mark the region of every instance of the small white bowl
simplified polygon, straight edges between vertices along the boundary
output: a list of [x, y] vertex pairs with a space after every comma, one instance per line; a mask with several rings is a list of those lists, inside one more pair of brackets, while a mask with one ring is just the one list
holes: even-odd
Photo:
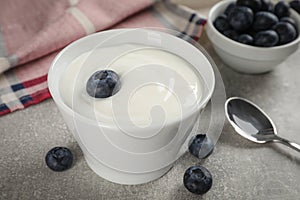
[[[287, 44], [279, 46], [273, 47], [256, 47], [248, 45], [243, 44], [235, 41], [228, 38], [222, 34], [214, 27], [213, 23], [217, 16], [223, 13], [226, 8], [231, 2], [235, 2], [235, 0], [223, 0], [216, 4], [212, 7], [209, 13], [208, 20], [206, 28], [207, 34], [216, 52], [227, 65], [235, 70], [243, 73], [254, 74], [258, 74], [267, 72], [272, 70], [281, 63], [298, 49], [299, 44], [300, 40], [300, 35], [293, 41]], [[300, 31], [300, 17], [295, 11], [291, 9], [291, 17], [296, 21], [298, 28], [298, 34]]]
[[[186, 149], [189, 136], [201, 111], [206, 105], [213, 93], [215, 84], [215, 77], [211, 62], [200, 50], [183, 40], [170, 34], [146, 29], [115, 29], [96, 33], [80, 39], [69, 45], [56, 56], [49, 71], [48, 78], [49, 90], [65, 121], [81, 148], [88, 164], [92, 170], [102, 177], [113, 182], [124, 184], [141, 184], [158, 178], [167, 172], [184, 152], [182, 149]], [[203, 80], [206, 87], [197, 104], [191, 106], [183, 113], [182, 118], [170, 123], [165, 123], [163, 127], [156, 135], [152, 136], [157, 127], [151, 125], [144, 128], [143, 134], [151, 135], [151, 137], [143, 138], [134, 137], [130, 135], [126, 135], [122, 129], [114, 123], [107, 123], [88, 118], [82, 115], [66, 104], [62, 98], [60, 80], [66, 69], [72, 61], [83, 53], [96, 49], [101, 43], [101, 46], [111, 46], [131, 43], [140, 44], [163, 49], [180, 57], [188, 61]], [[132, 126], [133, 132], [139, 128]], [[102, 55], [104, 61], [108, 57]], [[69, 84], [70, 90], [72, 90], [72, 84]], [[171, 80], [173, 77], [169, 75]], [[164, 145], [157, 145], [161, 143]]]

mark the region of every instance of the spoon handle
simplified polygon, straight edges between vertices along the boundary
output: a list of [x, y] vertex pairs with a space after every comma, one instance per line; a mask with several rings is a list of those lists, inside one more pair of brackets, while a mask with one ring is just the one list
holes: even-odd
[[286, 139], [276, 136], [276, 139], [275, 137], [274, 142], [278, 142], [284, 144], [297, 151], [300, 152], [300, 145], [296, 143], [290, 141]]

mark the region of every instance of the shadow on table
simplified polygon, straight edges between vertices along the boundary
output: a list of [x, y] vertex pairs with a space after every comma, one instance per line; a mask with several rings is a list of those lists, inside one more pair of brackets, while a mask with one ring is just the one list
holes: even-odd
[[272, 148], [276, 153], [280, 154], [286, 158], [290, 160], [300, 166], [300, 157], [298, 152], [289, 148], [290, 147], [287, 147], [281, 144], [272, 143], [270, 144], [270, 148]]
[[74, 167], [74, 164], [79, 163], [85, 161], [84, 158], [83, 153], [77, 142], [74, 142], [70, 143], [68, 146], [67, 144], [67, 148], [69, 148], [73, 153], [74, 158], [73, 165]]
[[172, 192], [174, 195], [172, 199], [182, 199], [182, 196], [184, 196], [184, 199], [192, 200], [196, 199], [194, 200], [202, 200], [206, 199], [205, 196], [206, 195], [197, 195], [192, 193], [188, 191], [187, 190], [184, 186], [183, 183], [182, 185], [177, 188], [177, 189]]
[[231, 146], [235, 148], [246, 149], [251, 149], [268, 148], [273, 149], [276, 153], [280, 154], [286, 158], [300, 165], [300, 158], [299, 153], [294, 150], [290, 149], [287, 147], [281, 144], [272, 143], [262, 144], [258, 144], [250, 141], [244, 138], [237, 133], [235, 131], [230, 125], [228, 122], [226, 122], [223, 131], [219, 140], [220, 143]]

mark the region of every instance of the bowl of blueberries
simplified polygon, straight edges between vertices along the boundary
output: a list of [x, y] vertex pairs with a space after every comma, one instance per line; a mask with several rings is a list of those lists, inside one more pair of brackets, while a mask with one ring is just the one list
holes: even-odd
[[298, 49], [300, 40], [299, 31], [300, 24], [299, 5], [299, 0], [290, 2], [282, 1], [275, 3], [269, 0], [223, 0], [213, 6], [210, 11], [206, 28], [207, 34], [216, 52], [227, 65], [239, 72], [251, 74], [257, 74], [269, 72], [281, 63]]

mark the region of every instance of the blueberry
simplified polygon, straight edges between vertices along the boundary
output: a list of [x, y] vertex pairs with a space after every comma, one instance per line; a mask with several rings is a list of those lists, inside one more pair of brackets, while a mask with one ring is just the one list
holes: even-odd
[[267, 30], [265, 31], [261, 31], [256, 34], [254, 38], [254, 44], [255, 46], [264, 47], [271, 47], [277, 45], [279, 41], [279, 37], [277, 33], [275, 31], [271, 30]]
[[99, 98], [106, 98], [111, 96], [115, 94], [119, 90], [120, 86], [119, 76], [113, 71], [111, 70], [102, 70], [94, 73], [88, 80], [86, 86], [86, 90], [88, 94], [92, 97]]
[[300, 0], [294, 0], [289, 3], [290, 7], [294, 9], [294, 10], [300, 14]]
[[297, 27], [296, 22], [293, 18], [287, 17], [282, 17], [280, 20], [280, 22], [285, 22], [289, 23], [295, 27], [295, 28], [297, 32]]
[[224, 12], [224, 14], [228, 16], [231, 11], [236, 5], [235, 3], [230, 3], [226, 8]]
[[278, 18], [285, 17], [289, 17], [290, 15], [290, 13], [289, 8], [290, 8], [288, 3], [284, 1], [280, 1], [275, 5], [274, 10], [274, 14], [276, 14]]
[[242, 6], [236, 6], [236, 7], [232, 9], [228, 16], [228, 20], [229, 24], [233, 27], [234, 30], [239, 31], [244, 31], [251, 27], [253, 20], [254, 17], [253, 14], [252, 10], [250, 8]]
[[294, 26], [287, 22], [278, 22], [273, 28], [277, 33], [279, 37], [279, 45], [287, 44], [288, 43], [294, 40], [297, 36], [297, 32]]
[[209, 191], [212, 186], [212, 176], [210, 172], [204, 167], [200, 166], [192, 166], [186, 170], [184, 174], [183, 181], [185, 188], [189, 191], [195, 194], [199, 194], [200, 195], [204, 194]]
[[245, 6], [251, 8], [253, 12], [256, 12], [260, 10], [262, 5], [261, 2], [261, 0], [237, 0], [237, 3], [235, 3], [239, 6]]
[[251, 35], [247, 34], [241, 34], [238, 38], [238, 40], [237, 41], [244, 44], [252, 45], [254, 41], [253, 37]]
[[261, 0], [261, 11], [267, 11], [272, 12], [273, 10], [274, 5], [273, 4], [270, 0]]
[[255, 13], [254, 21], [252, 27], [254, 30], [258, 31], [270, 29], [279, 21], [277, 17], [277, 16], [270, 12], [262, 11]]
[[237, 41], [238, 37], [239, 37], [239, 33], [236, 31], [231, 29], [229, 30], [224, 31], [224, 33], [223, 34], [227, 37], [233, 40]]
[[227, 16], [223, 14], [219, 16], [215, 19], [214, 24], [215, 28], [220, 32], [223, 33], [225, 31], [230, 29], [231, 28], [228, 22], [227, 21]]
[[189, 145], [189, 152], [194, 156], [198, 158], [203, 159], [207, 157], [213, 152], [214, 146], [210, 138], [205, 134], [199, 134], [195, 136], [191, 139], [191, 141]]
[[53, 147], [46, 155], [45, 160], [47, 165], [51, 170], [56, 171], [63, 171], [68, 169], [72, 166], [73, 160], [73, 155], [71, 151], [68, 148], [64, 147]]

